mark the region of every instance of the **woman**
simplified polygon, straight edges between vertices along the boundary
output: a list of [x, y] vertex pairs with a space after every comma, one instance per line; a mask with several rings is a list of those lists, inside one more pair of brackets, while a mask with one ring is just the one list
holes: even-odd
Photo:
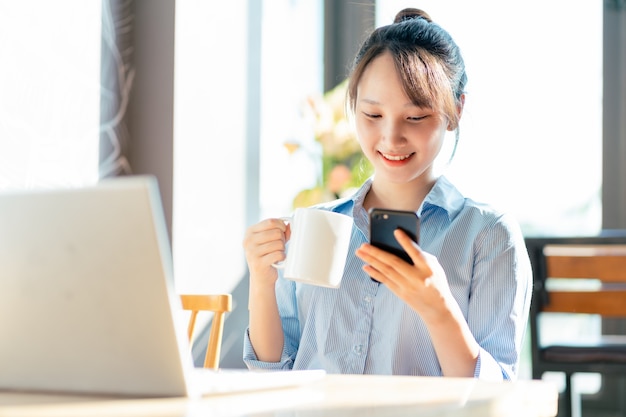
[[[317, 207], [354, 217], [351, 246], [341, 286], [336, 290], [295, 283], [281, 278], [271, 264], [283, 260], [290, 231], [281, 219], [267, 219], [247, 229], [244, 246], [250, 273], [250, 323], [245, 337], [244, 360], [248, 367], [266, 369], [323, 369], [331, 373], [356, 373], [459, 376], [498, 380], [516, 378], [530, 304], [532, 281], [528, 257], [519, 227], [509, 216], [465, 197], [443, 176], [436, 175], [433, 164], [441, 150], [448, 130], [457, 132], [465, 98], [466, 73], [461, 53], [450, 35], [419, 9], [406, 9], [397, 14], [394, 24], [376, 29], [363, 44], [355, 59], [347, 93], [362, 151], [376, 171], [353, 196]], [[412, 265], [369, 244], [367, 211], [373, 207], [415, 211], [420, 219], [419, 247], [398, 229], [394, 235], [413, 261]]]

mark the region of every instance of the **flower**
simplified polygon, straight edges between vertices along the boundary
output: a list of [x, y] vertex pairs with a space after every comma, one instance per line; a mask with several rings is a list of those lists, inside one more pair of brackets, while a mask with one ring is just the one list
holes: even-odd
[[[346, 93], [348, 80], [345, 80], [334, 88], [322, 95], [312, 95], [307, 98], [303, 116], [311, 121], [313, 134], [316, 140], [321, 146], [322, 175], [315, 187], [303, 190], [297, 194], [293, 202], [294, 207], [304, 207], [335, 199], [350, 193], [372, 174], [372, 167], [362, 153], [354, 129], [347, 116], [346, 103]], [[301, 148], [297, 142], [290, 141], [284, 144], [290, 155], [296, 152]]]

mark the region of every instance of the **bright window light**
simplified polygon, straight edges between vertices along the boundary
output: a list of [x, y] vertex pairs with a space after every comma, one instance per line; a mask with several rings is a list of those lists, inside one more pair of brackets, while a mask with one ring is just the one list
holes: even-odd
[[601, 227], [602, 133], [602, 2], [570, 1], [566, 0], [502, 2], [497, 0], [423, 0], [416, 6], [414, 1], [386, 0], [377, 3], [377, 25], [390, 24], [396, 12], [405, 7], [418, 7], [428, 12], [433, 20], [449, 31], [460, 47], [464, 57], [468, 74], [467, 99], [460, 127], [460, 141], [456, 156], [445, 172], [467, 196], [494, 205], [515, 215], [527, 235], [596, 234]]
[[57, 2], [41, 1], [0, 2], [0, 48], [4, 61], [0, 68], [0, 190], [5, 189], [75, 186], [95, 182], [98, 175], [98, 162], [100, 81], [101, 3], [97, 2], [74, 0]]

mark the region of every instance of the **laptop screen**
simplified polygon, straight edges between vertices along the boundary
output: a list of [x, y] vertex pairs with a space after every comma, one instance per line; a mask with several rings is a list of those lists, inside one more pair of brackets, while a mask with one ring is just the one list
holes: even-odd
[[0, 335], [0, 389], [69, 391], [140, 395], [185, 395], [185, 368], [192, 365], [183, 328], [175, 326], [172, 308], [179, 310], [180, 302], [174, 292], [170, 249], [156, 180], [152, 177], [122, 177], [84, 188], [16, 192], [0, 194]]

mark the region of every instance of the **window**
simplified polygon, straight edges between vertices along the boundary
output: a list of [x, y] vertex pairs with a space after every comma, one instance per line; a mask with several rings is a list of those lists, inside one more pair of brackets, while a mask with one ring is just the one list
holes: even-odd
[[[462, 50], [468, 74], [467, 99], [460, 127], [460, 139], [456, 156], [445, 172], [467, 196], [492, 204], [514, 214], [527, 235], [574, 234], [596, 234], [601, 227], [602, 133], [602, 2], [582, 3], [578, 6], [567, 0], [547, 1], [535, 0], [505, 4], [496, 0], [465, 1], [461, 0], [424, 0], [418, 6], [426, 11], [451, 34]], [[386, 0], [377, 3], [377, 25], [390, 24], [395, 13], [404, 7], [415, 7], [414, 1]]]
[[188, 0], [176, 1], [174, 141], [174, 192], [173, 249], [176, 283], [180, 292], [229, 292], [245, 274], [245, 265], [240, 247], [245, 228], [244, 219], [246, 202], [245, 189], [246, 118], [247, 18], [247, 0], [230, 1], [228, 13], [217, 11], [211, 2]]
[[[312, 126], [303, 114], [307, 97], [320, 93], [322, 89], [323, 61], [323, 5], [321, 0], [313, 1], [278, 0], [264, 3], [263, 15], [261, 133], [260, 159], [261, 163], [260, 182], [260, 218], [284, 216], [290, 213], [295, 195], [303, 189], [314, 186], [321, 172], [320, 148], [313, 138]], [[301, 144], [299, 151], [290, 153], [284, 145], [290, 142]]]
[[[241, 244], [247, 222], [255, 222], [270, 215], [279, 216], [289, 214], [294, 193], [315, 179], [316, 161], [304, 154], [291, 157], [283, 145], [295, 135], [306, 141], [311, 133], [302, 127], [299, 109], [308, 95], [320, 89], [322, 69], [321, 30], [321, 2], [282, 0], [262, 3], [262, 10], [251, 10], [252, 2], [241, 0], [229, 3], [228, 19], [211, 4], [203, 1], [181, 0], [176, 3], [176, 17], [174, 210], [173, 245], [177, 284], [181, 291], [231, 291], [246, 273]], [[247, 157], [258, 158], [259, 170], [256, 177], [246, 165]], [[247, 182], [259, 186], [260, 202], [250, 201], [254, 197]], [[259, 35], [255, 30], [260, 30], [262, 56], [258, 57], [258, 45], [249, 45], [250, 37], [256, 41]], [[254, 219], [246, 220], [246, 211], [260, 203], [260, 213], [254, 212]], [[260, 105], [250, 104], [256, 89], [261, 91]], [[250, 81], [249, 75], [256, 76], [257, 80]], [[259, 80], [260, 86], [248, 84]], [[248, 132], [251, 127], [259, 131]]]
[[0, 6], [0, 49], [3, 55], [3, 64], [0, 68], [0, 189], [76, 186], [96, 182], [98, 174], [99, 113], [100, 91], [99, 78], [100, 74], [101, 6], [99, 2], [88, 2], [74, 0], [61, 2], [37, 2], [35, 8], [32, 2], [3, 2]]

